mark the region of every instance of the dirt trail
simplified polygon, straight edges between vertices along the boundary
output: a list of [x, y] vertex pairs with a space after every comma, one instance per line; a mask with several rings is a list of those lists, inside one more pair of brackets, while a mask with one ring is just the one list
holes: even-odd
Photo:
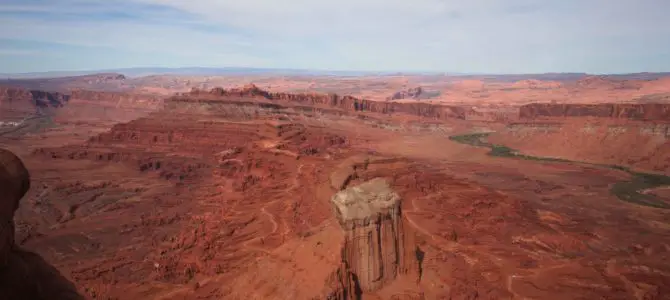
[[265, 206], [261, 208], [261, 212], [269, 217], [269, 218], [273, 225], [273, 229], [272, 232], [267, 236], [274, 234], [278, 229], [278, 224], [275, 220], [275, 216], [266, 211], [266, 207], [269, 205], [271, 205], [277, 202], [278, 201], [273, 201], [273, 202], [268, 204]]
[[[253, 238], [242, 243], [241, 245], [246, 248], [267, 253], [270, 253], [270, 251], [250, 245], [252, 243], [257, 241], [261, 241], [276, 234], [280, 226], [278, 221], [278, 217], [269, 212], [267, 208], [279, 203], [280, 200], [274, 200], [264, 204], [260, 209], [261, 214], [265, 215], [269, 219], [272, 224], [273, 230], [269, 233], [268, 233], [263, 236]], [[296, 175], [295, 176], [290, 187], [284, 193], [290, 193], [296, 190], [300, 185], [299, 178], [302, 173], [303, 164], [300, 164], [297, 169]], [[290, 232], [290, 227], [285, 224], [282, 226], [286, 229], [281, 234], [283, 240]], [[282, 222], [286, 222], [282, 220]]]

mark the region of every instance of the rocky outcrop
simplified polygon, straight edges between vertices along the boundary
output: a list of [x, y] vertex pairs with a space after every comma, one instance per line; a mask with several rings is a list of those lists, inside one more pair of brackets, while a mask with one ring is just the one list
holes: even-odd
[[287, 102], [295, 104], [306, 105], [318, 107], [335, 107], [347, 111], [392, 114], [398, 113], [438, 119], [456, 118], [461, 119], [465, 119], [467, 114], [471, 112], [470, 108], [463, 107], [422, 103], [404, 103], [375, 101], [348, 96], [342, 96], [335, 94], [301, 93], [271, 93], [264, 91], [253, 85], [248, 85], [241, 89], [232, 89], [228, 90], [221, 88], [215, 88], [209, 91], [194, 89], [189, 93], [176, 96], [171, 99], [171, 101], [183, 101], [209, 99], [224, 97], [228, 97], [251, 98], [265, 100]]
[[130, 103], [141, 103], [159, 100], [162, 97], [155, 96], [151, 96], [139, 94], [133, 94], [118, 92], [107, 92], [84, 90], [73, 90], [71, 93], [72, 100], [85, 100], [95, 102], [102, 102], [117, 103], [120, 101]]
[[598, 117], [624, 119], [651, 120], [662, 121], [670, 121], [670, 104], [579, 104], [544, 104], [537, 103], [520, 106], [519, 115], [522, 118], [553, 117]]
[[324, 297], [328, 299], [358, 299], [361, 293], [375, 291], [392, 281], [400, 274], [407, 273], [409, 264], [406, 260], [406, 249], [401, 211], [401, 200], [399, 195], [391, 189], [385, 179], [377, 178], [364, 183], [342, 190], [333, 196], [331, 200], [337, 218], [345, 234], [345, 240], [341, 252], [342, 265], [330, 282], [326, 286], [340, 286], [332, 289]]
[[30, 90], [21, 88], [9, 87], [0, 87], [0, 98], [1, 108], [15, 102], [20, 102], [31, 103], [34, 105], [42, 107], [62, 107], [72, 101], [77, 102], [85, 101], [100, 104], [108, 104], [112, 106], [153, 107], [162, 102], [161, 97], [137, 94], [132, 94], [117, 92], [107, 92], [84, 90], [74, 90], [68, 94], [38, 90]]
[[5, 101], [9, 101], [17, 99], [25, 99], [44, 100], [44, 99], [48, 102], [53, 102], [58, 105], [61, 105], [68, 101], [69, 96], [62, 93], [55, 92], [51, 92], [40, 90], [34, 90], [26, 89], [18, 87], [0, 87], [0, 97]]
[[397, 92], [392, 95], [392, 96], [387, 99], [391, 100], [410, 99], [418, 99], [422, 96], [423, 92], [423, 88], [419, 86], [415, 88], [411, 88], [407, 90]]
[[6, 87], [4, 88], [0, 88], [0, 100], [6, 103], [18, 101], [23, 101], [28, 103], [32, 103], [37, 106], [45, 107], [49, 106], [54, 107], [60, 107], [67, 103], [69, 96], [61, 93], [53, 92], [49, 92], [38, 90], [29, 90], [20, 88]]
[[22, 161], [9, 150], [0, 149], [0, 194], [3, 198], [0, 198], [0, 294], [7, 299], [85, 299], [77, 293], [76, 288], [53, 267], [43, 260], [39, 255], [22, 250], [14, 242], [14, 224], [13, 217], [21, 199], [30, 187], [30, 176]]
[[434, 98], [440, 95], [440, 91], [428, 91], [422, 87], [420, 86], [414, 88], [410, 88], [406, 90], [396, 92], [391, 96], [386, 99], [391, 101], [395, 100], [412, 99], [417, 100]]
[[38, 90], [29, 90], [20, 88], [8, 87], [0, 88], [0, 109], [2, 112], [2, 116], [7, 117], [20, 116], [42, 112], [46, 109], [63, 107], [68, 102], [70, 98], [68, 95], [54, 92], [49, 92]]
[[356, 300], [361, 299], [362, 291], [355, 278], [352, 273], [349, 272], [347, 266], [343, 263], [336, 271], [332, 273], [326, 281], [319, 297], [315, 297], [311, 300]]
[[35, 104], [40, 107], [60, 107], [64, 106], [69, 99], [69, 95], [65, 95], [60, 93], [52, 92], [48, 92], [37, 90], [31, 90], [30, 93]]
[[32, 90], [11, 87], [7, 88], [0, 88], [0, 121], [9, 122], [18, 122], [25, 119], [40, 117], [49, 117], [53, 121], [63, 124], [92, 121], [125, 122], [141, 117], [161, 108], [163, 103], [163, 98], [158, 96], [117, 92], [106, 92], [83, 90], [74, 90], [65, 94], [40, 90]]
[[[214, 88], [208, 92], [204, 92], [213, 95], [220, 96], [227, 96], [250, 97], [256, 97], [271, 98], [270, 93], [259, 88], [253, 84], [248, 84], [240, 88], [231, 89], [227, 90], [220, 87]], [[195, 88], [191, 92], [191, 94], [197, 94], [203, 92]]]
[[13, 216], [18, 206], [19, 201], [30, 187], [30, 178], [27, 170], [20, 159], [8, 150], [0, 149], [0, 187], [3, 197], [0, 201], [0, 268], [7, 265], [9, 260], [14, 241], [14, 235]]

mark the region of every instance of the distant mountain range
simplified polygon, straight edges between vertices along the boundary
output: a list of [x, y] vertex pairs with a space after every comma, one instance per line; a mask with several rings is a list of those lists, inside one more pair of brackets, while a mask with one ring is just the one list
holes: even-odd
[[363, 71], [354, 71], [291, 69], [259, 68], [233, 67], [218, 68], [200, 67], [167, 68], [165, 67], [139, 67], [137, 68], [128, 68], [99, 70], [79, 71], [55, 71], [24, 73], [0, 73], [0, 78], [19, 79], [47, 78], [60, 77], [78, 76], [102, 73], [117, 73], [122, 74], [128, 77], [139, 77], [153, 75], [199, 75], [203, 76], [232, 75], [260, 75], [264, 74], [273, 75], [294, 75], [345, 76], [384, 75], [398, 75], [407, 74], [430, 75], [464, 75], [466, 74], [429, 72], [385, 72]]
[[[531, 79], [542, 80], [553, 80], [557, 81], [572, 80], [596, 74], [580, 73], [551, 73], [529, 74], [495, 74], [439, 72], [394, 72], [319, 70], [297, 69], [265, 68], [230, 67], [217, 68], [205, 67], [186, 67], [178, 68], [156, 67], [139, 67], [135, 68], [128, 68], [81, 71], [56, 71], [21, 73], [0, 73], [0, 80], [49, 78], [81, 76], [105, 73], [110, 74], [122, 74], [127, 77], [138, 77], [154, 75], [183, 75], [206, 76], [241, 75], [275, 75], [298, 76], [395, 76], [403, 75], [436, 76], [446, 76], [484, 80], [493, 80], [514, 81]], [[670, 71], [661, 73], [641, 73], [619, 74], [599, 74], [595, 76], [605, 76], [611, 78], [648, 80], [666, 76], [670, 76]]]
[[463, 78], [469, 78], [486, 81], [493, 81], [512, 82], [524, 80], [560, 81], [565, 81], [576, 80], [590, 76], [598, 76], [610, 79], [633, 80], [653, 80], [663, 77], [670, 76], [670, 72], [659, 72], [657, 73], [645, 72], [643, 73], [611, 74], [600, 74], [578, 73], [550, 73], [528, 74], [489, 74], [467, 75], [461, 75], [456, 77]]

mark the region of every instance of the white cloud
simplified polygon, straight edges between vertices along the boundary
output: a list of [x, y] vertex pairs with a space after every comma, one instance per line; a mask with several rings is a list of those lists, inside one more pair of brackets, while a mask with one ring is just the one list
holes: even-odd
[[[338, 1], [314, 0], [123, 0], [114, 2], [99, 0], [54, 0], [31, 5], [16, 0], [15, 4], [0, 4], [0, 13], [46, 13], [45, 17], [27, 20], [20, 14], [3, 17], [0, 38], [37, 40], [92, 47], [105, 47], [140, 53], [165, 53], [182, 59], [185, 66], [211, 57], [230, 65], [266, 65], [270, 67], [292, 67], [345, 69], [474, 71], [512, 72], [581, 71], [585, 60], [591, 60], [594, 65], [603, 64], [613, 57], [640, 60], [640, 55], [657, 56], [670, 53], [670, 18], [663, 15], [670, 7], [670, 2], [659, 0], [565, 0], [548, 1], [526, 0], [342, 0]], [[97, 19], [89, 17], [111, 12], [124, 13], [129, 17]], [[50, 19], [50, 15], [80, 16]], [[670, 62], [661, 62], [660, 67], [670, 68]]]
[[70, 21], [54, 22], [47, 19], [31, 20], [30, 24], [26, 24], [25, 20], [18, 18], [4, 18], [3, 23], [3, 30], [0, 34], [0, 38], [11, 39], [25, 39], [90, 47], [102, 47], [117, 48], [142, 52], [151, 52], [158, 51], [183, 55], [199, 55], [205, 53], [211, 53], [214, 48], [221, 52], [237, 47], [245, 47], [251, 45], [242, 35], [205, 33], [175, 25], [158, 25], [147, 23], [123, 21], [82, 21], [74, 20]]

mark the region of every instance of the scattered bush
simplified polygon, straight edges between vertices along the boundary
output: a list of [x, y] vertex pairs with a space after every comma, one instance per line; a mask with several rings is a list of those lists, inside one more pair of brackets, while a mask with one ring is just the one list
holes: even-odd
[[616, 165], [606, 165], [581, 162], [558, 158], [542, 157], [519, 154], [517, 150], [501, 145], [495, 145], [481, 140], [491, 134], [489, 133], [475, 133], [463, 135], [453, 136], [449, 137], [450, 140], [461, 143], [479, 147], [487, 147], [491, 149], [488, 155], [499, 157], [508, 157], [528, 160], [570, 163], [576, 163], [608, 168], [623, 171], [628, 173], [632, 176], [630, 180], [615, 183], [609, 191], [623, 201], [651, 207], [670, 209], [670, 203], [666, 203], [654, 195], [644, 194], [640, 193], [640, 191], [666, 185], [670, 185], [670, 176], [646, 173], [634, 172], [627, 167]]

